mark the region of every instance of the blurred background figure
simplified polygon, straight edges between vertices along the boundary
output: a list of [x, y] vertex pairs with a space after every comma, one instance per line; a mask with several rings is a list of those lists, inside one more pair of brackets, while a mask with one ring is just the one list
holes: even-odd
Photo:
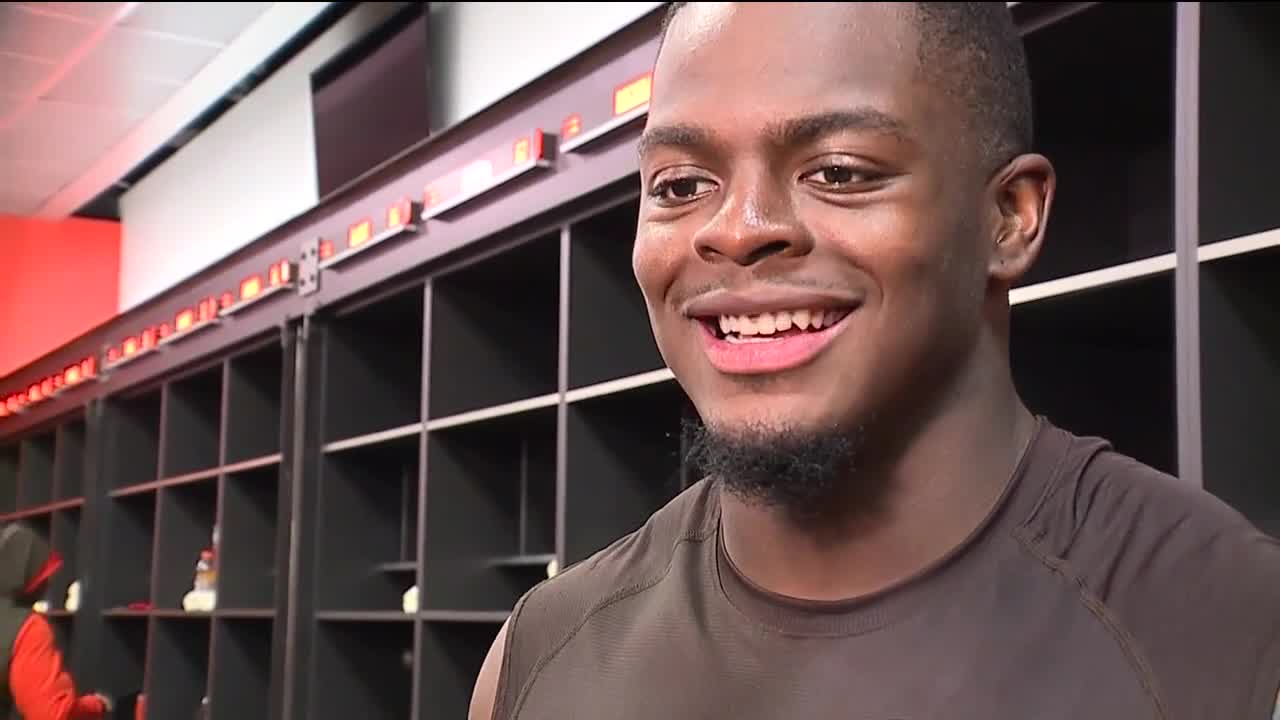
[[3, 683], [0, 687], [0, 717], [20, 717], [26, 720], [61, 720], [101, 718], [111, 712], [112, 704], [106, 696], [98, 693], [78, 695], [74, 680], [66, 669], [52, 628], [42, 613], [33, 608], [43, 597], [47, 584], [62, 566], [62, 559], [30, 528], [11, 522], [0, 530], [0, 648], [8, 648], [8, 653], [0, 659], [4, 663]]

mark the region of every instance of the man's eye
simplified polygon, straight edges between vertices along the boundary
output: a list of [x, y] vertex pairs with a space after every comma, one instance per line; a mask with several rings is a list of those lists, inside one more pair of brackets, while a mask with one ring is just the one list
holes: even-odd
[[861, 181], [867, 178], [852, 167], [840, 165], [830, 165], [822, 168], [808, 175], [808, 178], [822, 185], [835, 186], [841, 186]]
[[651, 195], [659, 200], [672, 201], [678, 201], [694, 199], [700, 195], [709, 192], [713, 186], [713, 182], [703, 179], [691, 177], [675, 178], [658, 182], [651, 191]]
[[685, 198], [690, 197], [696, 194], [698, 189], [698, 184], [697, 180], [690, 178], [684, 178], [671, 181], [668, 186], [668, 192], [673, 196], [679, 198]]
[[855, 173], [851, 168], [839, 166], [824, 168], [822, 172], [824, 181], [833, 184], [842, 184], [850, 182], [854, 179]]

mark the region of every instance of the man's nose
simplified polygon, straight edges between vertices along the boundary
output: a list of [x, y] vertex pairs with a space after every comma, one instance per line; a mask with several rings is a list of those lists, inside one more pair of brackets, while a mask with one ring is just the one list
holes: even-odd
[[716, 214], [693, 238], [694, 248], [699, 257], [709, 263], [730, 262], [743, 266], [749, 266], [777, 256], [798, 256], [812, 251], [813, 243], [811, 237], [797, 217], [785, 188], [771, 178], [757, 177], [732, 184], [724, 192], [724, 199]]

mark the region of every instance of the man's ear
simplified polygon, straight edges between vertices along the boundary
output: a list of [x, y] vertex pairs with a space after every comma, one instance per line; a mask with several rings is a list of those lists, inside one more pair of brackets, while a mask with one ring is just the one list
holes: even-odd
[[1000, 171], [993, 180], [998, 222], [991, 251], [988, 272], [995, 282], [1010, 286], [1031, 269], [1040, 253], [1056, 186], [1056, 173], [1050, 161], [1042, 155], [1026, 154], [1015, 158]]

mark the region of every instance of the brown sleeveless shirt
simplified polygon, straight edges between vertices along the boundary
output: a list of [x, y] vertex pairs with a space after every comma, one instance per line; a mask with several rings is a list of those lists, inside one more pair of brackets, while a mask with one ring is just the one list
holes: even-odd
[[719, 542], [718, 484], [703, 480], [653, 515], [642, 528], [528, 592], [511, 616], [496, 698], [494, 720], [812, 720], [838, 717], [853, 720], [1271, 720], [1280, 686], [1280, 543], [1260, 533], [1216, 498], [1121, 455], [1101, 440], [1076, 437], [1044, 421], [998, 507], [964, 546], [912, 581], [873, 597], [838, 603], [802, 602], [765, 593], [735, 571]]

